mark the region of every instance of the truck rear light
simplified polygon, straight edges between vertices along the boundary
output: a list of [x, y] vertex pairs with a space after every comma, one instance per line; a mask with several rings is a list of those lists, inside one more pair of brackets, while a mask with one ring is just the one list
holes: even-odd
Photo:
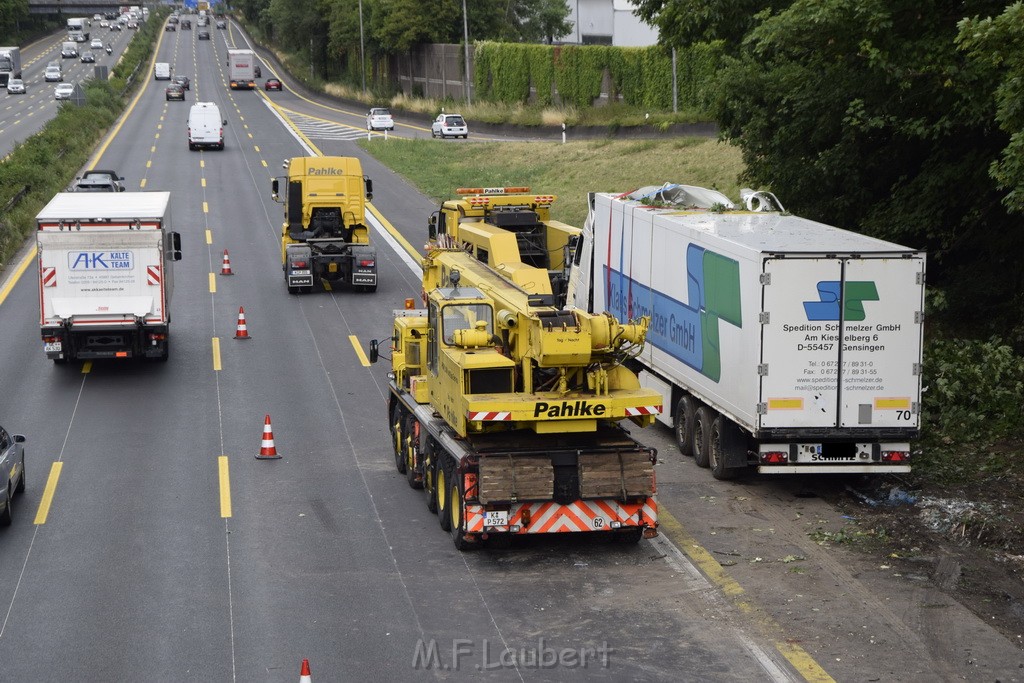
[[301, 261], [296, 261], [292, 262], [292, 267], [295, 268], [304, 268], [308, 267], [308, 262], [303, 260], [299, 260]]
[[523, 528], [529, 526], [531, 519], [531, 511], [529, 507], [525, 507], [522, 511], [521, 519]]
[[765, 464], [785, 464], [788, 460], [788, 453], [784, 451], [769, 451], [760, 453], [761, 462]]
[[61, 337], [57, 336], [43, 336], [42, 339], [45, 343], [53, 343], [61, 341]]
[[881, 456], [881, 460], [884, 462], [903, 462], [909, 459], [909, 453], [905, 451], [882, 451]]
[[360, 267], [375, 267], [375, 260], [371, 259], [364, 259], [359, 262]]
[[148, 338], [153, 341], [159, 341], [167, 339], [167, 334], [163, 333], [149, 333]]

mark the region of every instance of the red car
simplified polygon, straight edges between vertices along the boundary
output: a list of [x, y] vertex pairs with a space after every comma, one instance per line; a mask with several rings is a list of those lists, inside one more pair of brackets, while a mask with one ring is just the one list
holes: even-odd
[[265, 82], [265, 90], [268, 91], [273, 90], [282, 91], [283, 87], [281, 81], [275, 78], [268, 78]]

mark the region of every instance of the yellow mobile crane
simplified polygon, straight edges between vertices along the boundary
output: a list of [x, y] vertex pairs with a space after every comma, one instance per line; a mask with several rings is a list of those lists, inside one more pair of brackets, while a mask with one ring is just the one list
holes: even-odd
[[445, 201], [430, 217], [428, 245], [462, 248], [493, 268], [500, 274], [533, 294], [553, 296], [558, 307], [565, 303], [569, 257], [582, 230], [550, 218], [550, 210], [557, 197], [551, 194], [532, 194], [529, 187], [495, 187], [491, 188], [460, 188], [455, 191], [457, 198]]
[[[286, 177], [272, 179], [272, 195], [275, 200], [284, 204], [285, 221], [282, 228], [282, 260], [286, 283], [289, 293], [311, 292], [318, 284], [327, 289], [338, 286], [350, 286], [359, 291], [374, 292], [377, 287], [376, 249], [370, 245], [365, 203], [372, 198], [372, 181], [363, 175], [359, 160], [351, 157], [295, 157], [284, 162]], [[284, 197], [280, 197], [283, 183]]]
[[[661, 409], [661, 394], [641, 387], [635, 375], [622, 364], [641, 350], [649, 321], [645, 318], [623, 324], [610, 315], [565, 310], [555, 305], [552, 293], [534, 293], [515, 283], [507, 273], [526, 272], [523, 262], [484, 263], [464, 246], [431, 246], [423, 262], [423, 290], [427, 309], [395, 312], [388, 408], [397, 468], [414, 488], [426, 488], [427, 503], [460, 550], [476, 547], [489, 538], [542, 533], [599, 532], [632, 542], [657, 533], [654, 466], [657, 452], [636, 442], [619, 423], [627, 419], [641, 427], [651, 425]], [[371, 360], [377, 360], [379, 350], [375, 341], [370, 346]]]

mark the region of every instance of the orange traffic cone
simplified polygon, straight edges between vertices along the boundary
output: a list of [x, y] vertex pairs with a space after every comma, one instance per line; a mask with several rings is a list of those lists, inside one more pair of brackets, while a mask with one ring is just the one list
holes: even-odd
[[312, 683], [311, 673], [309, 664], [308, 659], [303, 659], [300, 671], [300, 683]]
[[233, 275], [229, 258], [228, 250], [226, 248], [223, 253], [223, 257], [221, 275]]
[[260, 451], [255, 457], [258, 459], [279, 459], [283, 456], [278, 455], [276, 449], [273, 436], [270, 416], [266, 414], [263, 432]]
[[238, 317], [237, 327], [235, 339], [251, 339], [247, 331], [245, 316], [243, 307], [240, 307]]

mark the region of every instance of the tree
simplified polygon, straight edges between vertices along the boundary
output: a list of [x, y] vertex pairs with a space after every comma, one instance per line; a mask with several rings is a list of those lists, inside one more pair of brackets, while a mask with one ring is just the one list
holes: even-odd
[[1009, 135], [1009, 141], [998, 160], [991, 165], [990, 170], [1000, 189], [1007, 191], [1004, 201], [1010, 212], [1024, 213], [1024, 4], [1018, 2], [1008, 7], [999, 17], [974, 18], [962, 20], [957, 42], [973, 63], [988, 74], [983, 82], [992, 84], [996, 107], [996, 118], [1002, 130]]
[[929, 285], [937, 285], [948, 304], [947, 316], [973, 331], [1017, 324], [1024, 288], [1024, 272], [1015, 261], [1024, 248], [1024, 234], [1007, 213], [988, 169], [1008, 143], [1008, 136], [995, 125], [995, 106], [985, 69], [969, 62], [956, 48], [957, 25], [965, 9], [984, 14], [1001, 11], [1006, 2], [976, 0], [956, 4], [938, 0], [798, 0], [776, 13], [763, 13], [742, 43], [738, 56], [722, 72], [716, 114], [724, 137], [742, 147], [749, 183], [771, 186], [790, 210], [803, 215], [929, 250]]
[[637, 8], [634, 14], [659, 30], [659, 43], [669, 46], [687, 46], [696, 43], [722, 40], [729, 51], [736, 51], [746, 35], [757, 23], [758, 14], [764, 12], [769, 13], [789, 6], [792, 0], [630, 0]]

